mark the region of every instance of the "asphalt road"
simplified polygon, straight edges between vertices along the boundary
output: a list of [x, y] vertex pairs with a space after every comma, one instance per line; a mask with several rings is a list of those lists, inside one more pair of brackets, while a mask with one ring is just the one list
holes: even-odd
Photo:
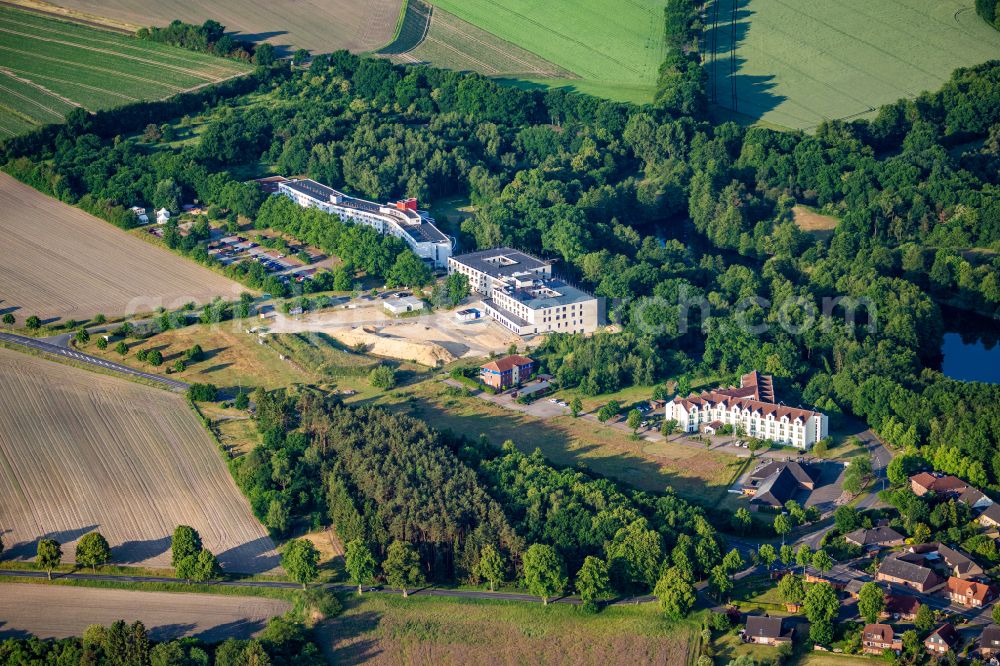
[[41, 351], [45, 353], [70, 359], [130, 376], [146, 379], [162, 385], [174, 391], [182, 392], [187, 390], [189, 384], [139, 370], [80, 352], [68, 347], [46, 341], [5, 332], [0, 332], [0, 340], [17, 345]]
[[[537, 603], [541, 603], [541, 598], [528, 594], [504, 592], [491, 592], [483, 590], [459, 590], [430, 587], [407, 590], [410, 595], [458, 598], [487, 599]], [[82, 572], [73, 573], [53, 573], [53, 580], [73, 580], [127, 583], [184, 583], [176, 578], [167, 577], [97, 574]], [[297, 589], [302, 586], [292, 582], [274, 581], [224, 581], [206, 583], [212, 586], [247, 588]], [[26, 570], [0, 570], [0, 576], [43, 579], [48, 576], [44, 571]], [[634, 596], [612, 600], [608, 605], [629, 605], [654, 601], [655, 597], [651, 595]], [[365, 588], [365, 592], [401, 595], [403, 590], [390, 587], [378, 586]], [[563, 597], [550, 599], [549, 603], [576, 605], [583, 603], [578, 597]], [[358, 587], [351, 585], [332, 584], [323, 586], [329, 589], [347, 592], [356, 591]]]

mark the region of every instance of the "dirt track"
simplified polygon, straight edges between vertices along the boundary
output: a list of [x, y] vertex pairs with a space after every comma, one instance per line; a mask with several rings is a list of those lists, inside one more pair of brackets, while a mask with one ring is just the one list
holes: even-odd
[[224, 568], [237, 572], [258, 573], [273, 570], [279, 565], [273, 543], [235, 485], [214, 443], [180, 396], [113, 377], [101, 375], [0, 348], [0, 502], [0, 524], [5, 546], [4, 559], [32, 559], [39, 538], [47, 536], [62, 542], [65, 561], [73, 561], [76, 542], [86, 533], [97, 529], [110, 541], [113, 563], [170, 567], [170, 534], [178, 524], [189, 524], [199, 531], [206, 547], [215, 552]]
[[191, 261], [150, 244], [84, 212], [45, 195], [5, 174], [0, 174], [0, 235], [4, 240], [0, 273], [0, 312], [13, 311], [21, 323], [32, 314], [45, 320], [57, 317], [86, 319], [98, 314], [108, 315], [150, 311], [159, 306], [176, 307], [188, 301], [206, 302], [216, 295], [233, 298], [246, 288]]
[[287, 602], [275, 599], [218, 595], [157, 592], [145, 592], [38, 584], [0, 583], [0, 640], [32, 634], [44, 639], [79, 636], [89, 624], [108, 625], [119, 619], [131, 622], [137, 619], [144, 623], [153, 640], [161, 641], [186, 636], [194, 636], [208, 642], [216, 642], [230, 637], [249, 638], [263, 629], [268, 619], [284, 613], [290, 606]]

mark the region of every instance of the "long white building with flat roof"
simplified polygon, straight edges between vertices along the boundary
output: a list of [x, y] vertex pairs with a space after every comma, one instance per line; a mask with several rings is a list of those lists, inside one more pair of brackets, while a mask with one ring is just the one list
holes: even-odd
[[448, 261], [448, 272], [466, 275], [471, 288], [484, 296], [483, 303], [487, 314], [499, 323], [513, 332], [522, 336], [551, 332], [574, 333], [589, 333], [595, 331], [605, 320], [604, 300], [575, 287], [553, 276], [551, 264], [520, 251], [509, 248], [498, 248], [451, 257]]
[[398, 201], [394, 203], [381, 204], [348, 196], [332, 188], [310, 179], [280, 181], [277, 186], [278, 193], [287, 197], [304, 207], [314, 207], [339, 216], [343, 220], [371, 226], [380, 233], [396, 236], [405, 242], [418, 256], [432, 264], [436, 268], [446, 268], [455, 242], [439, 230], [426, 212], [417, 209], [417, 200], [413, 198]]

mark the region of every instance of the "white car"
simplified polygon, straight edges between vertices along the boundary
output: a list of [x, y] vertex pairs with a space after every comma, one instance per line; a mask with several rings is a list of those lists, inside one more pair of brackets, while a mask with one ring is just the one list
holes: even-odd
[[549, 401], [550, 403], [557, 404], [558, 402], [559, 401], [555, 398], [550, 398]]

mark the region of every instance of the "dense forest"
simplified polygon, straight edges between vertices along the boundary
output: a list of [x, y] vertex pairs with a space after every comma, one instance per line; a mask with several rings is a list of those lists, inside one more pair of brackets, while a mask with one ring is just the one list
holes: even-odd
[[[1000, 61], [960, 69], [938, 90], [882, 107], [872, 120], [830, 121], [810, 134], [708, 122], [703, 115], [703, 83], [690, 36], [699, 27], [693, 3], [675, 0], [665, 14], [671, 54], [663, 69], [656, 103], [638, 107], [555, 90], [518, 90], [478, 76], [337, 53], [315, 57], [307, 69], [293, 70], [283, 61], [219, 86], [161, 102], [135, 104], [90, 116], [73, 112], [64, 124], [6, 141], [0, 149], [5, 171], [44, 191], [112, 218], [123, 207], [152, 200], [163, 180], [170, 180], [188, 197], [234, 209], [264, 226], [294, 225], [296, 232], [318, 240], [315, 222], [271, 216], [276, 204], [245, 196], [229, 169], [304, 174], [369, 198], [469, 196], [478, 213], [462, 224], [460, 243], [464, 249], [510, 244], [557, 260], [557, 270], [613, 302], [612, 315], [622, 332], [593, 337], [553, 336], [542, 351], [544, 364], [566, 385], [580, 385], [591, 393], [698, 373], [729, 378], [754, 368], [774, 375], [787, 399], [808, 402], [830, 412], [859, 414], [890, 442], [920, 451], [939, 468], [1000, 488], [1000, 386], [954, 382], [935, 370], [942, 334], [940, 302], [998, 316], [1000, 310]], [[137, 134], [149, 123], [175, 122], [191, 112], [206, 116], [199, 140], [174, 147], [146, 145]], [[396, 265], [395, 249], [363, 238], [351, 259], [355, 268], [385, 274]], [[808, 204], [840, 219], [834, 234], [824, 239], [802, 232], [794, 221], [796, 204]], [[348, 253], [339, 226], [325, 246]]]
[[977, 14], [990, 25], [999, 30], [1000, 30], [1000, 3], [995, 0], [976, 0], [975, 5]]
[[724, 544], [701, 510], [669, 493], [659, 496], [623, 489], [611, 481], [592, 478], [582, 471], [553, 469], [538, 453], [527, 457], [510, 444], [501, 449], [434, 431], [421, 421], [373, 408], [349, 408], [328, 397], [307, 391], [293, 396], [283, 391], [256, 391], [254, 397], [262, 443], [245, 456], [231, 460], [234, 478], [250, 499], [252, 507], [271, 529], [281, 532], [304, 520], [318, 526], [332, 523], [343, 543], [364, 542], [378, 562], [386, 559], [394, 543], [407, 543], [416, 549], [426, 580], [480, 580], [479, 564], [487, 547], [501, 556], [504, 580], [520, 580], [526, 550], [531, 543], [553, 547], [571, 581], [589, 555], [607, 563], [613, 588], [621, 592], [651, 590], [668, 562], [683, 562], [689, 581], [702, 577], [720, 562]]

